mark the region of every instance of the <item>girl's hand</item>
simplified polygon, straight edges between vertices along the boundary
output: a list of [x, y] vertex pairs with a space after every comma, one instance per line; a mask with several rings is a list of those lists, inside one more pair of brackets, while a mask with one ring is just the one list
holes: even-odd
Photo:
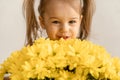
[[10, 78], [8, 77], [4, 77], [4, 80], [10, 80]]

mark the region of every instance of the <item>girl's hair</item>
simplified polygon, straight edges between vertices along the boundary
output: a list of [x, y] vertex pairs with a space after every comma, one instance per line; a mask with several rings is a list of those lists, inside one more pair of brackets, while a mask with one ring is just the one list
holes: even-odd
[[[35, 1], [33, 0], [24, 0], [23, 7], [23, 9], [24, 15], [26, 19], [26, 27], [27, 25], [26, 32], [26, 45], [32, 45], [32, 44], [34, 41], [35, 40], [39, 37], [40, 34], [37, 32], [41, 29], [40, 28], [37, 21], [35, 14], [34, 7]], [[90, 27], [92, 22], [92, 18], [94, 13], [95, 7], [94, 0], [80, 0], [81, 3], [80, 3], [82, 6], [82, 8], [80, 8], [82, 12], [82, 14], [81, 14], [83, 17], [80, 25], [81, 27], [80, 26], [80, 31], [79, 38], [83, 40], [84, 39], [85, 39], [89, 36], [90, 32]], [[48, 1], [49, 0], [40, 0], [40, 4], [38, 8], [39, 13], [42, 18], [43, 16], [43, 15], [45, 11], [45, 6], [47, 5]]]

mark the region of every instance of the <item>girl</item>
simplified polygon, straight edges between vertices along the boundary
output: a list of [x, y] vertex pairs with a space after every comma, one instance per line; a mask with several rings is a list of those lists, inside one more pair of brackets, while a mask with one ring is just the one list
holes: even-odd
[[[32, 45], [35, 39], [39, 38], [39, 34], [40, 36], [42, 35], [38, 33], [40, 32], [39, 31], [42, 33], [41, 29], [45, 29], [47, 33], [49, 39], [50, 38], [52, 40], [57, 40], [61, 38], [65, 39], [76, 38], [82, 39], [82, 40], [87, 38], [88, 37], [90, 33], [90, 29], [92, 18], [94, 11], [94, 0], [40, 0], [40, 5], [38, 7], [39, 17], [36, 18], [34, 10], [34, 5], [35, 1], [33, 0], [24, 0], [24, 5], [23, 5], [25, 17], [26, 19], [27, 32], [26, 33], [27, 38], [26, 41], [26, 45]], [[9, 78], [8, 77], [3, 80], [9, 80]], [[39, 18], [39, 21], [37, 21], [37, 18]], [[40, 23], [40, 26], [39, 25]], [[40, 27], [41, 26], [41, 28]]]
[[[88, 37], [90, 33], [90, 29], [92, 18], [94, 11], [94, 0], [40, 0], [40, 3], [38, 7], [39, 17], [37, 17], [36, 19], [34, 9], [34, 5], [35, 1], [33, 0], [24, 0], [24, 5], [23, 5], [25, 17], [26, 19], [27, 32], [26, 33], [27, 38], [26, 39], [26, 45], [32, 45], [33, 41], [40, 37], [42, 33], [41, 29], [45, 29], [47, 33], [49, 39], [50, 38], [52, 40], [57, 40], [61, 38], [65, 39], [74, 38], [86, 39]], [[39, 19], [39, 21], [37, 21], [37, 18]], [[40, 32], [41, 34], [37, 33]], [[40, 23], [40, 26], [39, 25]], [[40, 27], [41, 26], [41, 28]]]

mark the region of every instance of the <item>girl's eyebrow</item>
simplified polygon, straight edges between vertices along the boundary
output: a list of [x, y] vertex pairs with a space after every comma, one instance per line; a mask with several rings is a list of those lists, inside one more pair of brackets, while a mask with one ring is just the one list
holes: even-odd
[[59, 19], [56, 17], [51, 17], [48, 19]]
[[72, 19], [80, 19], [77, 17], [72, 17], [74, 18], [69, 18]]
[[[60, 19], [56, 17], [55, 17], [51, 17], [48, 19]], [[68, 18], [71, 19], [80, 19], [78, 17], [74, 17], [72, 18]]]

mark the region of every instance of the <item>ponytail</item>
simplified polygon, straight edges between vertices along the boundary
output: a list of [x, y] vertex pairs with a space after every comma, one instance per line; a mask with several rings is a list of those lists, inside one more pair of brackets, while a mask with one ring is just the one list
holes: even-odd
[[93, 15], [94, 13], [95, 7], [94, 0], [83, 0], [82, 14], [83, 17], [81, 23], [80, 35], [80, 39], [82, 39], [82, 40], [87, 38], [88, 37], [90, 33], [90, 29]]
[[23, 10], [25, 18], [26, 18], [26, 27], [27, 25], [26, 30], [26, 41], [25, 45], [29, 45], [28, 44], [32, 45], [33, 41], [37, 38], [38, 35], [37, 32], [39, 28], [39, 26], [37, 22], [36, 15], [35, 17], [34, 5], [35, 1], [33, 0], [24, 0], [23, 6]]

